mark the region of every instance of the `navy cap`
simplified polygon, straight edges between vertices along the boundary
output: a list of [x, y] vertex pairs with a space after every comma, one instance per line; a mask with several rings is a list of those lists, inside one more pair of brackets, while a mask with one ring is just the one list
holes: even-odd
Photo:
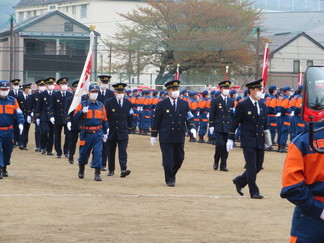
[[277, 89], [276, 85], [273, 85], [269, 86], [269, 90], [268, 88], [269, 92], [272, 92]]
[[231, 84], [231, 81], [223, 81], [218, 84], [221, 88], [222, 87], [229, 88]]
[[128, 94], [133, 92], [131, 90], [127, 90], [126, 93]]
[[207, 90], [203, 90], [205, 91], [202, 91], [202, 95], [208, 95], [208, 91]]
[[283, 89], [283, 92], [291, 91], [291, 88], [289, 86], [285, 86]]
[[189, 90], [185, 89], [181, 91], [184, 93], [187, 93], [188, 91]]
[[160, 92], [160, 95], [164, 94], [164, 91], [162, 89]]
[[28, 84], [23, 84], [22, 87], [23, 89], [27, 88], [31, 88], [32, 84], [33, 83], [26, 83]]
[[177, 87], [179, 87], [180, 81], [178, 80], [172, 80], [168, 81], [168, 79], [164, 84], [164, 85], [167, 89]]
[[245, 85], [247, 88], [253, 88], [251, 89], [256, 88], [262, 88], [263, 80], [264, 79], [260, 79], [255, 81], [250, 82]]
[[303, 85], [299, 85], [298, 87], [298, 91], [303, 91]]
[[230, 90], [229, 94], [232, 95], [237, 93], [237, 91], [235, 90]]
[[54, 84], [55, 82], [55, 78], [51, 77], [49, 77], [44, 80], [46, 84]]
[[157, 95], [158, 93], [157, 89], [156, 91], [155, 89], [153, 92], [153, 95]]
[[112, 76], [106, 75], [99, 75], [98, 77], [101, 81], [103, 83], [108, 83], [110, 81], [111, 77]]
[[193, 91], [188, 94], [191, 96], [198, 95], [198, 92], [194, 91]]
[[40, 86], [44, 86], [45, 84], [45, 83], [44, 79], [41, 79], [36, 81], [36, 85]]
[[68, 78], [64, 77], [61, 78], [56, 81], [56, 82], [58, 85], [63, 84], [67, 84], [68, 82]]
[[133, 92], [138, 92], [138, 89], [133, 89], [132, 92], [135, 93]]
[[213, 95], [217, 92], [214, 90], [213, 90], [209, 93], [212, 95]]
[[10, 88], [10, 84], [9, 81], [5, 80], [1, 80], [0, 83], [0, 88], [8, 88], [9, 89]]
[[14, 79], [10, 81], [11, 83], [16, 85], [19, 84], [20, 84], [20, 79]]
[[215, 94], [216, 97], [220, 95], [221, 93], [221, 91], [216, 91]]
[[281, 95], [281, 93], [279, 89], [277, 92], [277, 95]]
[[72, 83], [72, 87], [76, 88], [78, 86], [79, 80], [77, 80]]
[[112, 86], [115, 90], [120, 91], [126, 90], [125, 89], [127, 85], [128, 84], [122, 83], [115, 83], [117, 84], [113, 84]]
[[95, 90], [99, 91], [99, 86], [96, 84], [90, 84], [89, 87], [89, 93], [91, 91], [95, 91]]

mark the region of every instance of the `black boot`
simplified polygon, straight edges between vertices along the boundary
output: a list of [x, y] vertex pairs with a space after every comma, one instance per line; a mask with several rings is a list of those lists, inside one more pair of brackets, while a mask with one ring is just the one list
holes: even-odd
[[83, 165], [79, 164], [79, 168], [78, 177], [81, 179], [85, 178], [84, 177], [84, 175], [85, 165], [81, 164]]
[[280, 147], [281, 145], [281, 150], [278, 151], [282, 153], [287, 153], [287, 149], [285, 148], [285, 144], [281, 144]]
[[94, 180], [97, 181], [102, 181], [101, 177], [100, 176], [100, 170], [101, 172], [100, 168], [95, 168]]
[[4, 177], [8, 177], [8, 173], [6, 169], [6, 164], [3, 169], [3, 174], [2, 172], [3, 176]]
[[3, 169], [4, 168], [0, 167], [0, 179], [3, 179]]
[[208, 137], [207, 144], [211, 144], [212, 142], [210, 137]]

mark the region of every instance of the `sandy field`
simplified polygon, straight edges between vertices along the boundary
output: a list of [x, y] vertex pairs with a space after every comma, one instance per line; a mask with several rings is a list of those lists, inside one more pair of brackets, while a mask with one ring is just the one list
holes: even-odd
[[15, 147], [11, 161], [12, 165], [8, 167], [9, 177], [0, 181], [0, 223], [1, 227], [0, 242], [173, 242], [288, 242], [293, 205], [279, 196], [281, 188], [281, 172], [286, 155], [274, 152], [266, 152], [264, 168], [258, 175], [257, 181], [261, 192], [266, 198], [261, 200], [250, 199], [247, 187], [243, 197], [238, 195], [232, 182], [232, 178], [243, 172], [244, 161], [242, 150], [236, 147], [229, 155], [228, 164], [229, 172], [213, 171], [213, 166], [214, 145], [185, 142], [185, 161], [177, 176], [177, 185], [173, 188], [167, 187], [164, 183], [163, 169], [161, 165], [161, 152], [158, 144], [152, 147], [147, 136], [131, 135], [128, 150], [128, 167], [131, 171], [131, 175], [125, 178], [119, 178], [120, 170], [117, 164], [114, 177], [106, 177], [107, 172], [102, 173], [103, 182], [94, 182], [93, 177], [94, 170], [87, 166], [84, 180], [77, 178], [78, 168], [77, 163], [70, 165], [65, 158], [58, 159], [54, 156], [42, 155], [34, 151], [33, 131], [30, 131], [29, 151], [22, 151]]

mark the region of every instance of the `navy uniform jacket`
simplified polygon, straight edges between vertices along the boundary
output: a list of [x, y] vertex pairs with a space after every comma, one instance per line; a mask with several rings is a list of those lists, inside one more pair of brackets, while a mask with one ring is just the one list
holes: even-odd
[[14, 90], [10, 90], [8, 95], [13, 97], [17, 99], [17, 97], [23, 93], [23, 92], [19, 90], [18, 93], [18, 95], [15, 94]]
[[67, 122], [65, 118], [66, 118], [66, 110], [65, 112], [66, 104], [66, 100], [67, 98], [72, 96], [72, 93], [67, 91], [66, 90], [66, 95], [64, 98], [60, 90], [52, 95], [52, 98], [50, 102], [49, 109], [51, 115], [49, 116], [55, 118], [55, 125], [65, 125]]
[[24, 117], [26, 121], [27, 116], [29, 115], [28, 113], [28, 109], [31, 98], [31, 94], [30, 96], [29, 94], [26, 100], [25, 97], [23, 93], [22, 92], [19, 96], [18, 94], [17, 100], [20, 108], [24, 116]]
[[105, 101], [110, 98], [115, 97], [114, 92], [109, 89], [106, 89], [105, 94], [105, 96], [102, 95], [102, 89], [99, 89], [98, 97], [97, 100], [104, 104], [105, 104]]
[[256, 148], [260, 149], [264, 149], [265, 145], [265, 141], [264, 132], [267, 128], [267, 120], [266, 107], [264, 103], [258, 100], [258, 102], [260, 109], [260, 115], [258, 115], [257, 110], [253, 103], [251, 102], [250, 97], [238, 103], [236, 107], [232, 125], [230, 129], [229, 135], [229, 139], [234, 139], [235, 131], [239, 124], [241, 124], [241, 148], [248, 147]]
[[188, 126], [188, 130], [195, 128], [193, 117], [193, 115], [191, 114], [189, 106], [187, 102], [181, 99], [177, 98], [177, 109], [175, 113], [173, 107], [173, 106], [169, 98], [168, 98], [159, 102], [156, 107], [155, 114], [155, 118], [153, 123], [152, 128], [151, 136], [156, 138], [159, 133], [159, 143], [184, 143], [185, 139], [185, 135]]
[[28, 103], [27, 113], [28, 113], [27, 115], [31, 116], [32, 111], [33, 112], [35, 116], [36, 114], [36, 108], [39, 100], [40, 94], [40, 92], [35, 92], [31, 94], [28, 98], [30, 98], [30, 99]]
[[214, 132], [219, 132], [228, 133], [230, 130], [232, 124], [233, 116], [234, 100], [229, 97], [227, 97], [227, 107], [224, 100], [222, 96], [221, 95], [211, 101], [211, 109], [209, 119], [209, 127], [214, 127]]
[[74, 111], [73, 111], [68, 114], [69, 109], [72, 103], [74, 97], [73, 93], [71, 96], [67, 97], [66, 102], [65, 113], [65, 117], [66, 123], [69, 122], [71, 122], [71, 130], [81, 130], [81, 121], [79, 120], [74, 119]]
[[107, 100], [106, 99], [105, 105], [107, 116], [109, 129], [109, 133], [108, 140], [126, 140], [128, 139], [129, 129], [131, 129], [132, 125], [132, 105], [130, 101], [124, 97], [122, 107], [117, 103], [117, 98], [116, 100], [115, 96], [111, 98]]
[[54, 94], [54, 92], [53, 91], [52, 96], [50, 96], [47, 90], [40, 93], [39, 100], [36, 107], [36, 118], [40, 118], [41, 121], [45, 121], [49, 122], [51, 116], [49, 107], [51, 99]]

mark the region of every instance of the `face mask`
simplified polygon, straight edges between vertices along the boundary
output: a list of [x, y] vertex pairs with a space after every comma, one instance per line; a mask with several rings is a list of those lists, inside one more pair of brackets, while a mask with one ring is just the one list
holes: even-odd
[[29, 89], [28, 95], [31, 95], [32, 93], [31, 89], [30, 91]]
[[15, 86], [13, 86], [13, 90], [18, 91], [19, 89], [19, 85]]
[[54, 85], [50, 85], [47, 87], [49, 91], [52, 91], [54, 89]]
[[124, 94], [117, 94], [116, 96], [118, 100], [122, 100], [124, 98]]
[[224, 89], [222, 92], [222, 93], [224, 96], [228, 96], [229, 94], [229, 89]]
[[176, 99], [177, 98], [179, 97], [180, 92], [178, 91], [172, 91], [171, 93], [171, 97]]
[[5, 97], [9, 94], [9, 90], [5, 90], [7, 91], [0, 91], [0, 96]]
[[90, 93], [89, 98], [92, 100], [97, 100], [98, 94], [99, 93]]
[[39, 91], [42, 92], [47, 88], [44, 86], [39, 86]]
[[61, 85], [61, 89], [62, 91], [66, 91], [67, 89], [67, 85]]
[[257, 91], [256, 96], [255, 94], [255, 98], [260, 99], [262, 99], [264, 95], [263, 95], [262, 91]]
[[108, 84], [102, 84], [100, 85], [101, 89], [107, 89], [108, 88]]

